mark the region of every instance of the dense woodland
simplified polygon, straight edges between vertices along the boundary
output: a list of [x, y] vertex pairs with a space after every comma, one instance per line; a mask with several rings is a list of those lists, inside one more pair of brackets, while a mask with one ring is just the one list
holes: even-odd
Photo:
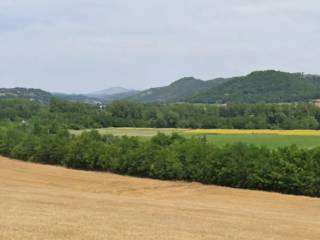
[[205, 91], [193, 95], [186, 100], [190, 102], [215, 103], [230, 103], [234, 102], [239, 103], [251, 103], [262, 102], [277, 103], [300, 102], [308, 101], [320, 98], [320, 76], [316, 75], [305, 75], [301, 73], [291, 73], [269, 70], [267, 71], [261, 71], [253, 72], [245, 76], [235, 77], [217, 86]]
[[310, 104], [279, 105], [271, 104], [236, 104], [223, 106], [207, 105], [175, 104], [145, 104], [130, 102], [116, 102], [105, 107], [67, 102], [53, 98], [49, 106], [30, 101], [18, 100], [6, 100], [0, 101], [0, 154], [6, 156], [28, 161], [49, 164], [61, 165], [72, 168], [113, 172], [135, 176], [172, 180], [196, 181], [207, 184], [215, 184], [227, 186], [280, 192], [284, 193], [320, 196], [320, 148], [308, 149], [300, 149], [295, 146], [273, 149], [242, 144], [235, 144], [219, 147], [207, 142], [205, 138], [201, 137], [188, 138], [175, 134], [168, 136], [161, 134], [149, 140], [144, 140], [134, 137], [101, 136], [97, 131], [86, 132], [79, 136], [70, 135], [69, 129], [121, 126], [150, 127], [191, 127], [220, 128], [279, 128], [290, 129], [294, 128], [319, 129], [320, 109]]
[[0, 121], [27, 121], [37, 118], [48, 119], [71, 129], [96, 128], [109, 127], [143, 127], [172, 128], [199, 128], [252, 129], [320, 129], [320, 108], [308, 103], [292, 104], [233, 104], [223, 105], [201, 104], [148, 104], [126, 101], [116, 101], [111, 104], [104, 106], [70, 102], [61, 100], [53, 97], [49, 105], [43, 105], [35, 102], [23, 100], [0, 100]]
[[190, 77], [181, 79], [172, 83], [168, 86], [158, 88], [154, 88], [143, 91], [130, 98], [141, 102], [177, 102], [210, 103], [255, 103], [259, 102], [276, 103], [301, 102], [311, 101], [320, 98], [320, 76], [298, 73], [292, 73], [270, 70], [264, 71], [256, 71], [244, 76], [240, 76], [228, 78], [219, 78], [207, 81], [204, 81]]

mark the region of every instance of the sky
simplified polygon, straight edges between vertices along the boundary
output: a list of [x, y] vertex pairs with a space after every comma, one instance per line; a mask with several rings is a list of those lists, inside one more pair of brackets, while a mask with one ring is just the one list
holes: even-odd
[[220, 77], [244, 75], [256, 70], [273, 69], [285, 71], [320, 74], [320, 0], [314, 0], [100, 0], [0, 0], [0, 87], [26, 87], [39, 88], [54, 92], [83, 93], [119, 86], [128, 88], [141, 89], [166, 85], [182, 77], [191, 76], [205, 80]]

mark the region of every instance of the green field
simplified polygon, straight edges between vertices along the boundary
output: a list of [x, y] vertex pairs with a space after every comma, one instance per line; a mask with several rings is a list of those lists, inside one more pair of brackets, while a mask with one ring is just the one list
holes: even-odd
[[[102, 129], [96, 129], [102, 134], [110, 134], [118, 136], [136, 136], [140, 137], [147, 138], [154, 136], [158, 133], [162, 133], [169, 134], [176, 132], [188, 137], [206, 136], [208, 141], [218, 145], [222, 145], [230, 143], [236, 143], [240, 142], [262, 146], [266, 146], [274, 148], [277, 147], [291, 145], [295, 144], [300, 147], [304, 147], [309, 148], [313, 147], [320, 146], [320, 136], [292, 136], [265, 134], [198, 134], [191, 131], [187, 129], [164, 129], [142, 128], [106, 128]], [[89, 131], [87, 130], [80, 130], [78, 131], [70, 131], [74, 134], [79, 134], [84, 131]]]
[[262, 146], [266, 146], [274, 148], [283, 146], [292, 145], [294, 144], [301, 147], [312, 148], [310, 147], [320, 146], [320, 136], [290, 136], [268, 135], [226, 135], [206, 135], [207, 139], [211, 142], [215, 144], [222, 145], [230, 143], [234, 143], [241, 142]]
[[[175, 132], [184, 134], [183, 133], [187, 131], [186, 129], [163, 128], [162, 128], [104, 128], [100, 129], [95, 129], [98, 130], [100, 134], [111, 134], [117, 136], [130, 136], [147, 137], [151, 137], [156, 135], [159, 133], [170, 134]], [[73, 130], [70, 132], [77, 135], [80, 134], [84, 131], [89, 131], [87, 130]]]

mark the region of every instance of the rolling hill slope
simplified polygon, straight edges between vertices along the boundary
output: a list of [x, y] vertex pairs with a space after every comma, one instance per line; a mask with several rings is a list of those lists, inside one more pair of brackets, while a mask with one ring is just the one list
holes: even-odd
[[192, 102], [213, 103], [244, 102], [248, 103], [255, 102], [271, 102], [275, 103], [288, 102], [292, 102], [311, 101], [309, 100], [320, 98], [320, 76], [310, 75], [303, 75], [300, 73], [291, 73], [269, 70], [267, 71], [260, 71], [254, 72], [246, 76], [233, 78], [226, 82], [220, 85], [203, 92], [196, 94], [187, 99]]
[[290, 196], [278, 194], [225, 188], [191, 183], [175, 182], [169, 182], [128, 177], [111, 174], [80, 171], [16, 161], [0, 157], [0, 239], [39, 239], [53, 240], [57, 239], [74, 240], [90, 239], [131, 240], [151, 239], [158, 240], [210, 240], [214, 239], [227, 240], [265, 240], [269, 239], [278, 240], [318, 240], [320, 235], [320, 200], [314, 198]]
[[168, 86], [156, 88], [152, 88], [138, 93], [130, 98], [129, 99], [138, 101], [147, 102], [178, 102], [183, 101], [187, 98], [199, 92], [201, 92], [214, 87], [226, 81], [227, 80], [222, 78], [213, 80], [205, 81], [200, 80], [192, 77], [186, 77], [188, 78], [183, 78], [174, 82]]
[[25, 88], [0, 88], [0, 99], [25, 99], [42, 103], [48, 103], [50, 100], [52, 96], [50, 93], [39, 89]]
[[204, 81], [193, 78], [183, 78], [165, 87], [154, 88], [140, 92], [129, 99], [144, 102], [182, 102], [205, 103], [221, 103], [240, 102], [244, 103], [265, 102], [277, 103], [290, 102], [302, 102], [320, 98], [320, 76], [314, 75], [303, 75], [300, 73], [290, 73], [271, 70], [253, 72], [245, 76], [226, 78], [219, 78], [214, 80]]
[[47, 103], [53, 95], [66, 100], [96, 104], [97, 103], [108, 103], [117, 100], [130, 100], [144, 102], [158, 102], [171, 103], [180, 102], [203, 103], [216, 103], [220, 104], [227, 103], [247, 103], [264, 102], [275, 103], [302, 102], [320, 99], [320, 76], [316, 75], [306, 75], [299, 73], [292, 73], [270, 70], [253, 72], [245, 76], [226, 78], [221, 78], [205, 81], [191, 77], [182, 78], [167, 86], [140, 91], [130, 90], [123, 88], [113, 88], [86, 94], [71, 94], [51, 93], [38, 89], [17, 88], [9, 89], [4, 88], [0, 89], [0, 99], [22, 98], [40, 102]]

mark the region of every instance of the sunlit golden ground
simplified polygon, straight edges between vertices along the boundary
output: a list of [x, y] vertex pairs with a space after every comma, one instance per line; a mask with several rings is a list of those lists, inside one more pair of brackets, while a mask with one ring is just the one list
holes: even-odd
[[320, 199], [292, 196], [270, 193], [241, 190], [219, 187], [177, 182], [168, 182], [120, 176], [111, 174], [70, 170], [58, 167], [39, 165], [10, 160], [0, 157], [0, 239], [38, 240], [69, 239], [80, 240], [99, 239], [139, 240], [144, 239], [167, 240], [228, 239], [259, 240], [263, 239], [282, 240], [320, 239]]

